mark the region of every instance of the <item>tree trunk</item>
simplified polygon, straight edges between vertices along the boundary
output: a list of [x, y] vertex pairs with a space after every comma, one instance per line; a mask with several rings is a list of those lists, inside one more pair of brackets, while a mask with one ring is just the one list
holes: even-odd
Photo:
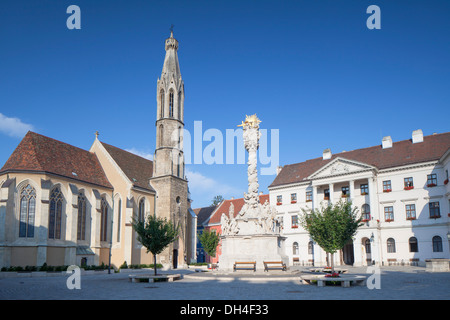
[[154, 259], [154, 274], [156, 277], [157, 273], [157, 267], [156, 260], [157, 262], [156, 258], [156, 254], [153, 255]]
[[333, 275], [334, 271], [334, 253], [330, 253], [331, 259], [330, 258], [331, 262], [330, 260], [331, 272]]

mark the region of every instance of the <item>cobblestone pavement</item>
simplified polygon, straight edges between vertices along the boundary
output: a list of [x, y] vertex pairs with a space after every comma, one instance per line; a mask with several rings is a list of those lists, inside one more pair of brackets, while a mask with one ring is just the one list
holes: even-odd
[[[241, 300], [343, 300], [371, 300], [375, 299], [390, 300], [450, 300], [450, 273], [430, 273], [419, 267], [398, 267], [382, 267], [380, 277], [381, 289], [370, 289], [366, 286], [353, 286], [349, 288], [334, 287], [330, 286], [320, 287], [313, 285], [302, 284], [300, 280], [301, 271], [305, 272], [308, 268], [299, 268], [286, 273], [274, 272], [262, 274], [254, 274], [250, 272], [224, 274], [218, 275], [211, 273], [196, 273], [191, 270], [173, 270], [167, 272], [176, 273], [183, 273], [184, 279], [173, 282], [139, 283], [131, 283], [128, 279], [128, 274], [121, 273], [97, 275], [81, 275], [81, 289], [68, 289], [66, 284], [69, 274], [56, 277], [35, 278], [27, 277], [4, 278], [0, 280], [0, 300], [32, 300], [36, 299], [53, 300], [94, 300], [98, 299], [133, 300]], [[366, 268], [356, 268], [350, 267], [349, 274], [366, 274]]]

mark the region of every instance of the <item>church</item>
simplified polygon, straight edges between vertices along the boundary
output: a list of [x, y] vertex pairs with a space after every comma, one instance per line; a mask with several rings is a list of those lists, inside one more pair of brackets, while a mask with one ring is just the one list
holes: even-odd
[[45, 263], [50, 266], [77, 265], [110, 265], [117, 269], [123, 264], [153, 264], [153, 257], [139, 242], [131, 224], [132, 219], [143, 221], [149, 214], [165, 218], [180, 226], [179, 238], [158, 256], [158, 262], [166, 268], [176, 268], [184, 265], [194, 259], [195, 251], [196, 216], [192, 209], [185, 171], [182, 143], [184, 123], [184, 86], [178, 60], [178, 43], [172, 33], [165, 41], [165, 56], [161, 77], [157, 82], [156, 145], [153, 161], [141, 157], [99, 140], [98, 132], [90, 149], [84, 150], [49, 137], [29, 131], [0, 170], [0, 267], [21, 266], [41, 266]]

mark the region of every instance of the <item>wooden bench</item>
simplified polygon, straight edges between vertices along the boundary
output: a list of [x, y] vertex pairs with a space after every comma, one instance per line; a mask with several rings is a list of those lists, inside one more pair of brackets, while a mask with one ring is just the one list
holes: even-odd
[[235, 262], [233, 266], [233, 271], [237, 271], [235, 270], [240, 269], [251, 270], [256, 271], [256, 261], [252, 261], [254, 262]]
[[286, 271], [287, 268], [286, 267], [285, 263], [284, 263], [281, 261], [264, 261], [264, 271], [269, 271], [269, 269], [281, 269], [282, 271]]

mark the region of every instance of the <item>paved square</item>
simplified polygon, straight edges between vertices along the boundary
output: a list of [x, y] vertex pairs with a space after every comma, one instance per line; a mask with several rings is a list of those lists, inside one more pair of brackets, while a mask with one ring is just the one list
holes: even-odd
[[[300, 273], [288, 272], [261, 273], [243, 272], [217, 276], [211, 273], [195, 273], [192, 269], [186, 270], [178, 269], [170, 272], [184, 274], [184, 279], [172, 282], [138, 283], [131, 283], [127, 274], [122, 273], [95, 275], [81, 275], [81, 289], [68, 289], [66, 283], [69, 276], [45, 277], [40, 278], [26, 277], [4, 278], [0, 280], [0, 300], [35, 300], [96, 300], [100, 299], [129, 300], [280, 300], [355, 300], [371, 300], [375, 299], [390, 300], [450, 300], [450, 273], [430, 273], [419, 267], [382, 267], [380, 278], [381, 289], [369, 289], [365, 286], [353, 286], [349, 288], [333, 287], [318, 287], [314, 285], [301, 284]], [[367, 268], [357, 268], [349, 267], [349, 274], [365, 274]], [[297, 271], [306, 271], [310, 268], [299, 267]]]

